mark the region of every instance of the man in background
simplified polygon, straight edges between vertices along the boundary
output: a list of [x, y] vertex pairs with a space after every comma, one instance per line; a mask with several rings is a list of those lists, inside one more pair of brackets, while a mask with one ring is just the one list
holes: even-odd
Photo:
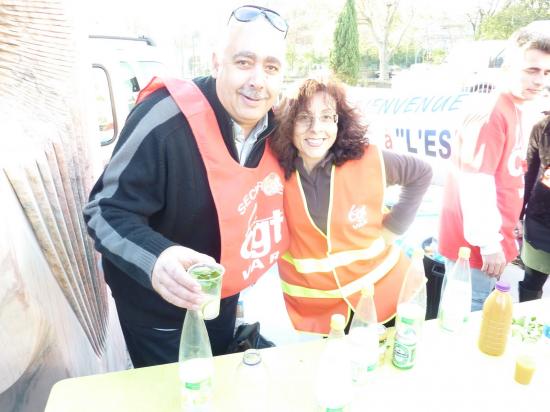
[[511, 262], [518, 254], [516, 243], [518, 220], [522, 207], [524, 163], [527, 142], [532, 125], [527, 120], [525, 103], [534, 99], [540, 94], [548, 81], [550, 73], [550, 31], [537, 30], [526, 27], [513, 34], [505, 57], [504, 66], [506, 82], [494, 105], [486, 111], [468, 116], [457, 134], [457, 141], [453, 149], [453, 166], [445, 185], [443, 205], [440, 223], [439, 246], [441, 254], [447, 259], [446, 268], [448, 272], [456, 260], [459, 247], [468, 245], [472, 250], [470, 262], [472, 270], [472, 310], [480, 310], [486, 298], [493, 288], [497, 278], [502, 274], [507, 263]]

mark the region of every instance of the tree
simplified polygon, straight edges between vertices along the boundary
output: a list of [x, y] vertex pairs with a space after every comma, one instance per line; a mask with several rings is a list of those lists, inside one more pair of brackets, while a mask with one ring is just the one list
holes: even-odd
[[388, 80], [388, 65], [392, 56], [395, 52], [413, 20], [412, 15], [412, 10], [404, 25], [401, 24], [399, 13], [400, 5], [400, 0], [388, 0], [384, 2], [376, 0], [362, 0], [360, 9], [362, 17], [361, 22], [367, 26], [372, 36], [372, 39], [378, 51], [379, 62], [380, 79], [384, 80]]
[[520, 0], [511, 2], [499, 12], [488, 18], [482, 23], [480, 33], [480, 38], [487, 39], [505, 39], [509, 38], [511, 34], [519, 28], [525, 26], [531, 22], [537, 20], [546, 20], [550, 19], [550, 0]]
[[344, 8], [339, 16], [334, 34], [333, 47], [330, 56], [330, 66], [336, 76], [343, 81], [349, 84], [353, 85], [357, 84], [360, 63], [359, 42], [359, 37], [357, 25], [357, 17], [354, 0], [346, 0]]
[[484, 24], [487, 19], [489, 19], [501, 10], [501, 9], [506, 8], [512, 3], [512, 0], [491, 0], [487, 1], [483, 1], [481, 6], [480, 4], [473, 10], [465, 14], [468, 21], [472, 28], [474, 39], [477, 40], [481, 38], [481, 28]]

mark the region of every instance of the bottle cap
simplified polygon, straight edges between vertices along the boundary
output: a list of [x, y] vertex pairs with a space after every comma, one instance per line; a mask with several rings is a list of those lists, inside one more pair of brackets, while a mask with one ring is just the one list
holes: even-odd
[[470, 248], [466, 247], [460, 247], [459, 250], [458, 257], [464, 259], [469, 259], [470, 257], [471, 252]]
[[257, 364], [261, 362], [261, 355], [258, 349], [249, 349], [244, 352], [242, 362], [247, 365], [252, 366]]
[[498, 281], [497, 281], [495, 286], [497, 290], [504, 292], [508, 292], [510, 289], [510, 285], [506, 281], [500, 280]]
[[361, 295], [366, 296], [374, 296], [374, 286], [372, 283], [368, 283], [366, 286], [361, 289]]
[[345, 319], [344, 315], [340, 314], [334, 314], [331, 316], [330, 327], [331, 329], [340, 331], [344, 330], [345, 326]]
[[421, 248], [416, 248], [413, 250], [412, 257], [414, 259], [418, 259], [418, 258], [422, 259], [424, 256], [424, 250]]

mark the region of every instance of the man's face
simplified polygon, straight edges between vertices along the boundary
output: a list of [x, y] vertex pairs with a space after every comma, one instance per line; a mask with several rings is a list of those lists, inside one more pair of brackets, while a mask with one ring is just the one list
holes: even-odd
[[261, 17], [253, 21], [244, 23], [234, 22], [229, 30], [229, 37], [223, 50], [213, 55], [213, 75], [216, 79], [216, 92], [222, 104], [231, 116], [244, 130], [246, 135], [274, 104], [282, 86], [285, 49], [284, 34], [276, 29], [264, 18]]
[[517, 99], [525, 101], [532, 100], [541, 94], [545, 86], [550, 85], [550, 53], [546, 53], [540, 50], [530, 49], [517, 54], [516, 58], [511, 63], [509, 70], [510, 91]]

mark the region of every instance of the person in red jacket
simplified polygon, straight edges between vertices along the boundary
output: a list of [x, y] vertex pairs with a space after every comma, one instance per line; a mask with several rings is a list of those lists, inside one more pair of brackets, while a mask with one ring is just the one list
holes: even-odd
[[525, 103], [536, 98], [542, 91], [550, 75], [550, 31], [527, 28], [518, 30], [513, 36], [505, 57], [504, 68], [507, 79], [506, 88], [497, 96], [494, 104], [468, 116], [457, 134], [457, 140], [453, 145], [453, 165], [445, 185], [440, 224], [439, 243], [440, 253], [447, 259], [446, 268], [449, 271], [457, 257], [460, 246], [469, 246], [472, 251], [470, 262], [472, 270], [472, 310], [479, 310], [508, 263], [517, 257], [516, 230], [523, 203], [522, 199], [524, 186], [523, 179], [527, 142], [532, 124], [528, 117]]
[[[397, 300], [409, 262], [393, 241], [397, 234], [402, 234], [412, 222], [423, 195], [431, 182], [432, 173], [430, 165], [418, 158], [382, 150], [369, 142], [366, 136], [367, 128], [362, 121], [360, 113], [348, 104], [344, 86], [334, 81], [323, 82], [309, 79], [302, 84], [296, 96], [290, 96], [277, 111], [280, 124], [270, 144], [285, 172], [284, 210], [289, 229], [290, 247], [279, 261], [279, 271], [285, 303], [291, 322], [296, 330], [313, 333], [328, 334], [330, 316], [336, 312], [346, 316], [348, 324], [356, 307], [361, 289], [368, 284], [375, 284], [375, 300], [379, 321], [386, 322], [395, 316]], [[403, 185], [399, 201], [387, 215], [383, 213], [384, 192], [387, 185]]]

